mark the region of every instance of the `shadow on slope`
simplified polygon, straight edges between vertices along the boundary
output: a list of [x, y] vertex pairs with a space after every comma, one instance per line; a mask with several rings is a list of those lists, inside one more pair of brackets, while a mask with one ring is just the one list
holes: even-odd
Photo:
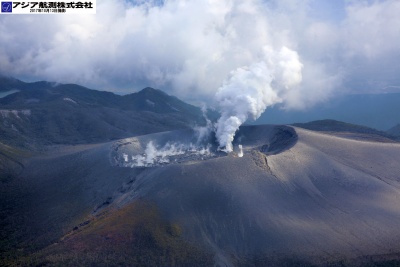
[[183, 236], [189, 241], [214, 251], [216, 264], [231, 266], [237, 264], [251, 266], [324, 266], [328, 264], [350, 266], [357, 258], [364, 259], [371, 255], [399, 251], [398, 241], [400, 237], [398, 227], [400, 211], [398, 205], [399, 180], [397, 175], [400, 171], [397, 162], [400, 158], [400, 151], [397, 143], [359, 142], [284, 126], [250, 126], [241, 128], [233, 144], [243, 144], [244, 156], [240, 158], [234, 153], [205, 160], [200, 160], [149, 168], [122, 194], [114, 199], [115, 206], [123, 206], [143, 197], [157, 204], [164, 218], [181, 226]]
[[[59, 84], [46, 82], [26, 83], [10, 78], [0, 77], [0, 93], [3, 89], [4, 96], [0, 98], [0, 134], [2, 142], [18, 147], [22, 147], [41, 150], [41, 145], [99, 143], [134, 136], [179, 129], [185, 129], [205, 123], [201, 109], [186, 103], [157, 89], [146, 88], [136, 93], [122, 96], [109, 92], [93, 90], [74, 84]], [[207, 112], [215, 119], [215, 112]]]
[[[222, 153], [210, 158], [193, 157], [188, 160], [171, 161], [167, 164], [143, 166], [127, 166], [124, 155], [131, 157], [145, 152], [149, 141], [162, 148], [169, 142], [188, 144], [197, 140], [192, 130], [175, 131], [130, 138], [111, 143], [76, 148], [66, 154], [66, 149], [61, 149], [59, 155], [47, 155], [31, 161], [23, 174], [29, 186], [29, 196], [25, 198], [23, 214], [30, 219], [22, 223], [31, 228], [29, 242], [34, 242], [37, 248], [31, 249], [21, 246], [25, 251], [19, 255], [31, 255], [31, 258], [15, 257], [10, 262], [46, 263], [50, 265], [122, 264], [136, 263], [146, 265], [212, 265], [210, 250], [215, 264], [231, 266], [351, 266], [354, 259], [398, 251], [400, 209], [398, 203], [400, 184], [398, 177], [400, 153], [399, 145], [395, 143], [359, 142], [286, 126], [265, 126], [242, 126], [234, 142], [235, 152], [228, 154]], [[213, 136], [199, 143], [210, 146], [210, 152], [218, 147]], [[238, 158], [237, 147], [243, 144], [244, 156]], [[375, 260], [366, 260], [371, 265]]]
[[233, 144], [241, 144], [247, 147], [253, 148], [256, 147], [263, 153], [267, 155], [274, 155], [282, 152], [289, 149], [295, 145], [298, 139], [297, 133], [292, 127], [288, 126], [278, 125], [280, 126], [262, 125], [257, 126], [242, 126], [237, 133], [234, 140]]

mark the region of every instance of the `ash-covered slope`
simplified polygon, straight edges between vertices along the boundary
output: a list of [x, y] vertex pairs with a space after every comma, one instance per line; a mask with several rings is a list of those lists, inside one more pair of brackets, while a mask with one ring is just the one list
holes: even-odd
[[134, 183], [131, 191], [122, 195], [116, 202], [122, 205], [138, 198], [146, 198], [154, 201], [168, 219], [182, 226], [184, 235], [189, 240], [213, 250], [217, 256], [217, 263], [226, 264], [252, 265], [255, 261], [262, 266], [266, 264], [279, 265], [285, 261], [294, 260], [317, 264], [327, 261], [335, 261], [391, 252], [399, 252], [400, 231], [398, 227], [400, 220], [399, 190], [400, 186], [400, 145], [395, 143], [364, 142], [345, 139], [300, 129], [293, 130], [288, 127], [259, 126], [255, 127], [243, 127], [236, 142], [244, 145], [244, 155], [241, 159], [234, 154], [226, 156], [150, 169]]
[[[157, 265], [208, 266], [215, 264], [231, 266], [361, 266], [374, 263], [385, 264], [400, 258], [400, 193], [400, 144], [353, 140], [287, 126], [247, 126], [240, 129], [234, 142], [235, 151], [229, 155], [217, 151], [214, 137], [201, 139], [191, 130], [168, 132], [125, 139], [101, 145], [59, 149], [58, 153], [33, 159], [25, 163], [26, 168], [20, 177], [29, 190], [17, 213], [25, 219], [18, 231], [26, 231], [30, 241], [19, 242], [16, 251], [29, 251], [23, 244], [36, 241], [36, 252], [20, 259], [24, 264], [34, 257], [34, 264], [89, 265], [95, 264], [152, 266]], [[238, 144], [243, 145], [243, 157], [239, 157]], [[138, 157], [143, 157], [141, 162], [146, 164], [138, 164]]]

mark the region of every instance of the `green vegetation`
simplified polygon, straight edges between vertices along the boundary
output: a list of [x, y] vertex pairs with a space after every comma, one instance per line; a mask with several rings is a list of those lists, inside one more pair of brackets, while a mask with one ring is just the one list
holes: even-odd
[[137, 201], [118, 210], [111, 210], [97, 217], [89, 219], [85, 225], [77, 227], [58, 242], [40, 251], [19, 259], [11, 264], [26, 266], [211, 266], [213, 262], [213, 255], [189, 243], [182, 238], [182, 231], [178, 224], [169, 224], [161, 218], [155, 206], [147, 202]]
[[0, 143], [0, 183], [5, 183], [9, 182], [17, 175], [21, 172], [23, 168], [23, 164], [21, 162], [23, 158], [30, 156], [30, 153], [24, 150], [19, 149], [9, 146]]

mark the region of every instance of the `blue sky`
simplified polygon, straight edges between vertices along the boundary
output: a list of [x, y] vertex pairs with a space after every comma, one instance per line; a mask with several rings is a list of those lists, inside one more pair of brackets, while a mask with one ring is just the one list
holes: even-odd
[[[268, 63], [279, 54], [283, 47], [295, 52], [302, 67], [300, 71], [302, 79], [300, 83], [281, 91], [280, 101], [290, 108], [301, 109], [330, 99], [340, 94], [359, 93], [400, 92], [400, 50], [400, 1], [394, 0], [379, 1], [319, 0], [246, 0], [168, 0], [161, 5], [146, 1], [127, 2], [123, 0], [98, 0], [97, 14], [81, 16], [75, 15], [22, 15], [0, 16], [0, 73], [27, 80], [46, 80], [64, 83], [77, 83], [93, 88], [125, 93], [137, 91], [146, 86], [156, 87], [189, 101], [214, 99], [215, 94], [231, 77], [233, 72], [241, 68], [249, 68], [259, 62]], [[276, 67], [270, 65], [273, 85], [279, 87]], [[289, 72], [291, 65], [285, 66]]]
[[333, 23], [337, 23], [341, 21], [345, 18], [346, 15], [345, 8], [346, 5], [344, 0], [333, 0], [329, 1], [323, 0], [319, 0], [321, 1], [312, 1], [310, 4], [310, 9], [312, 10], [310, 15], [316, 19], [317, 20], [328, 21], [332, 21]]

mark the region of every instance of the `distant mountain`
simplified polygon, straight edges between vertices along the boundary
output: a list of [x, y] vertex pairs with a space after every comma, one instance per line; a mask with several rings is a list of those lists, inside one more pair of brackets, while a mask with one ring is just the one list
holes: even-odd
[[398, 138], [394, 135], [386, 132], [380, 131], [364, 126], [357, 125], [338, 121], [334, 120], [319, 120], [306, 123], [297, 123], [291, 124], [294, 126], [314, 131], [324, 132], [328, 132], [333, 134], [339, 136], [355, 139], [360, 139], [380, 141], [382, 142], [389, 141], [397, 141]]
[[387, 132], [389, 134], [400, 138], [400, 124], [397, 124], [397, 125], [389, 129]]
[[19, 80], [14, 78], [1, 75], [0, 76], [0, 93], [1, 93], [14, 90], [16, 89], [20, 89], [24, 87], [25, 83]]
[[389, 94], [377, 94], [349, 95], [338, 97], [326, 102], [305, 110], [284, 110], [278, 105], [266, 110], [254, 124], [284, 124], [299, 123], [327, 119], [331, 119], [360, 125], [364, 125], [373, 128], [384, 131], [395, 125], [400, 123], [400, 93], [391, 93]]
[[[233, 140], [234, 151], [228, 154], [220, 151], [214, 133], [198, 142], [194, 129], [184, 129], [204, 122], [200, 109], [156, 89], [146, 88], [137, 93], [121, 96], [108, 92], [92, 90], [75, 84], [58, 84], [46, 82], [27, 83], [6, 77], [0, 77], [0, 160], [0, 266], [329, 266], [399, 266], [400, 208], [398, 194], [400, 187], [400, 145], [387, 133], [366, 127], [334, 120], [320, 120], [307, 123], [295, 123], [293, 127], [284, 125], [242, 126]], [[395, 109], [383, 114], [396, 116]]]
[[57, 85], [57, 83], [52, 82], [40, 81], [28, 83], [22, 81], [13, 77], [1, 75], [0, 73], [0, 96], [3, 97], [8, 94], [15, 93], [13, 92], [24, 90], [48, 89]]
[[201, 110], [159, 90], [151, 88], [146, 88], [139, 92], [123, 96], [117, 95], [110, 92], [93, 90], [74, 84], [60, 84], [45, 82], [26, 83], [12, 78], [0, 77], [0, 91], [3, 95], [0, 99], [0, 130], [1, 142], [16, 146], [29, 147], [54, 144], [72, 144], [101, 142], [151, 133], [191, 127], [205, 122]]

